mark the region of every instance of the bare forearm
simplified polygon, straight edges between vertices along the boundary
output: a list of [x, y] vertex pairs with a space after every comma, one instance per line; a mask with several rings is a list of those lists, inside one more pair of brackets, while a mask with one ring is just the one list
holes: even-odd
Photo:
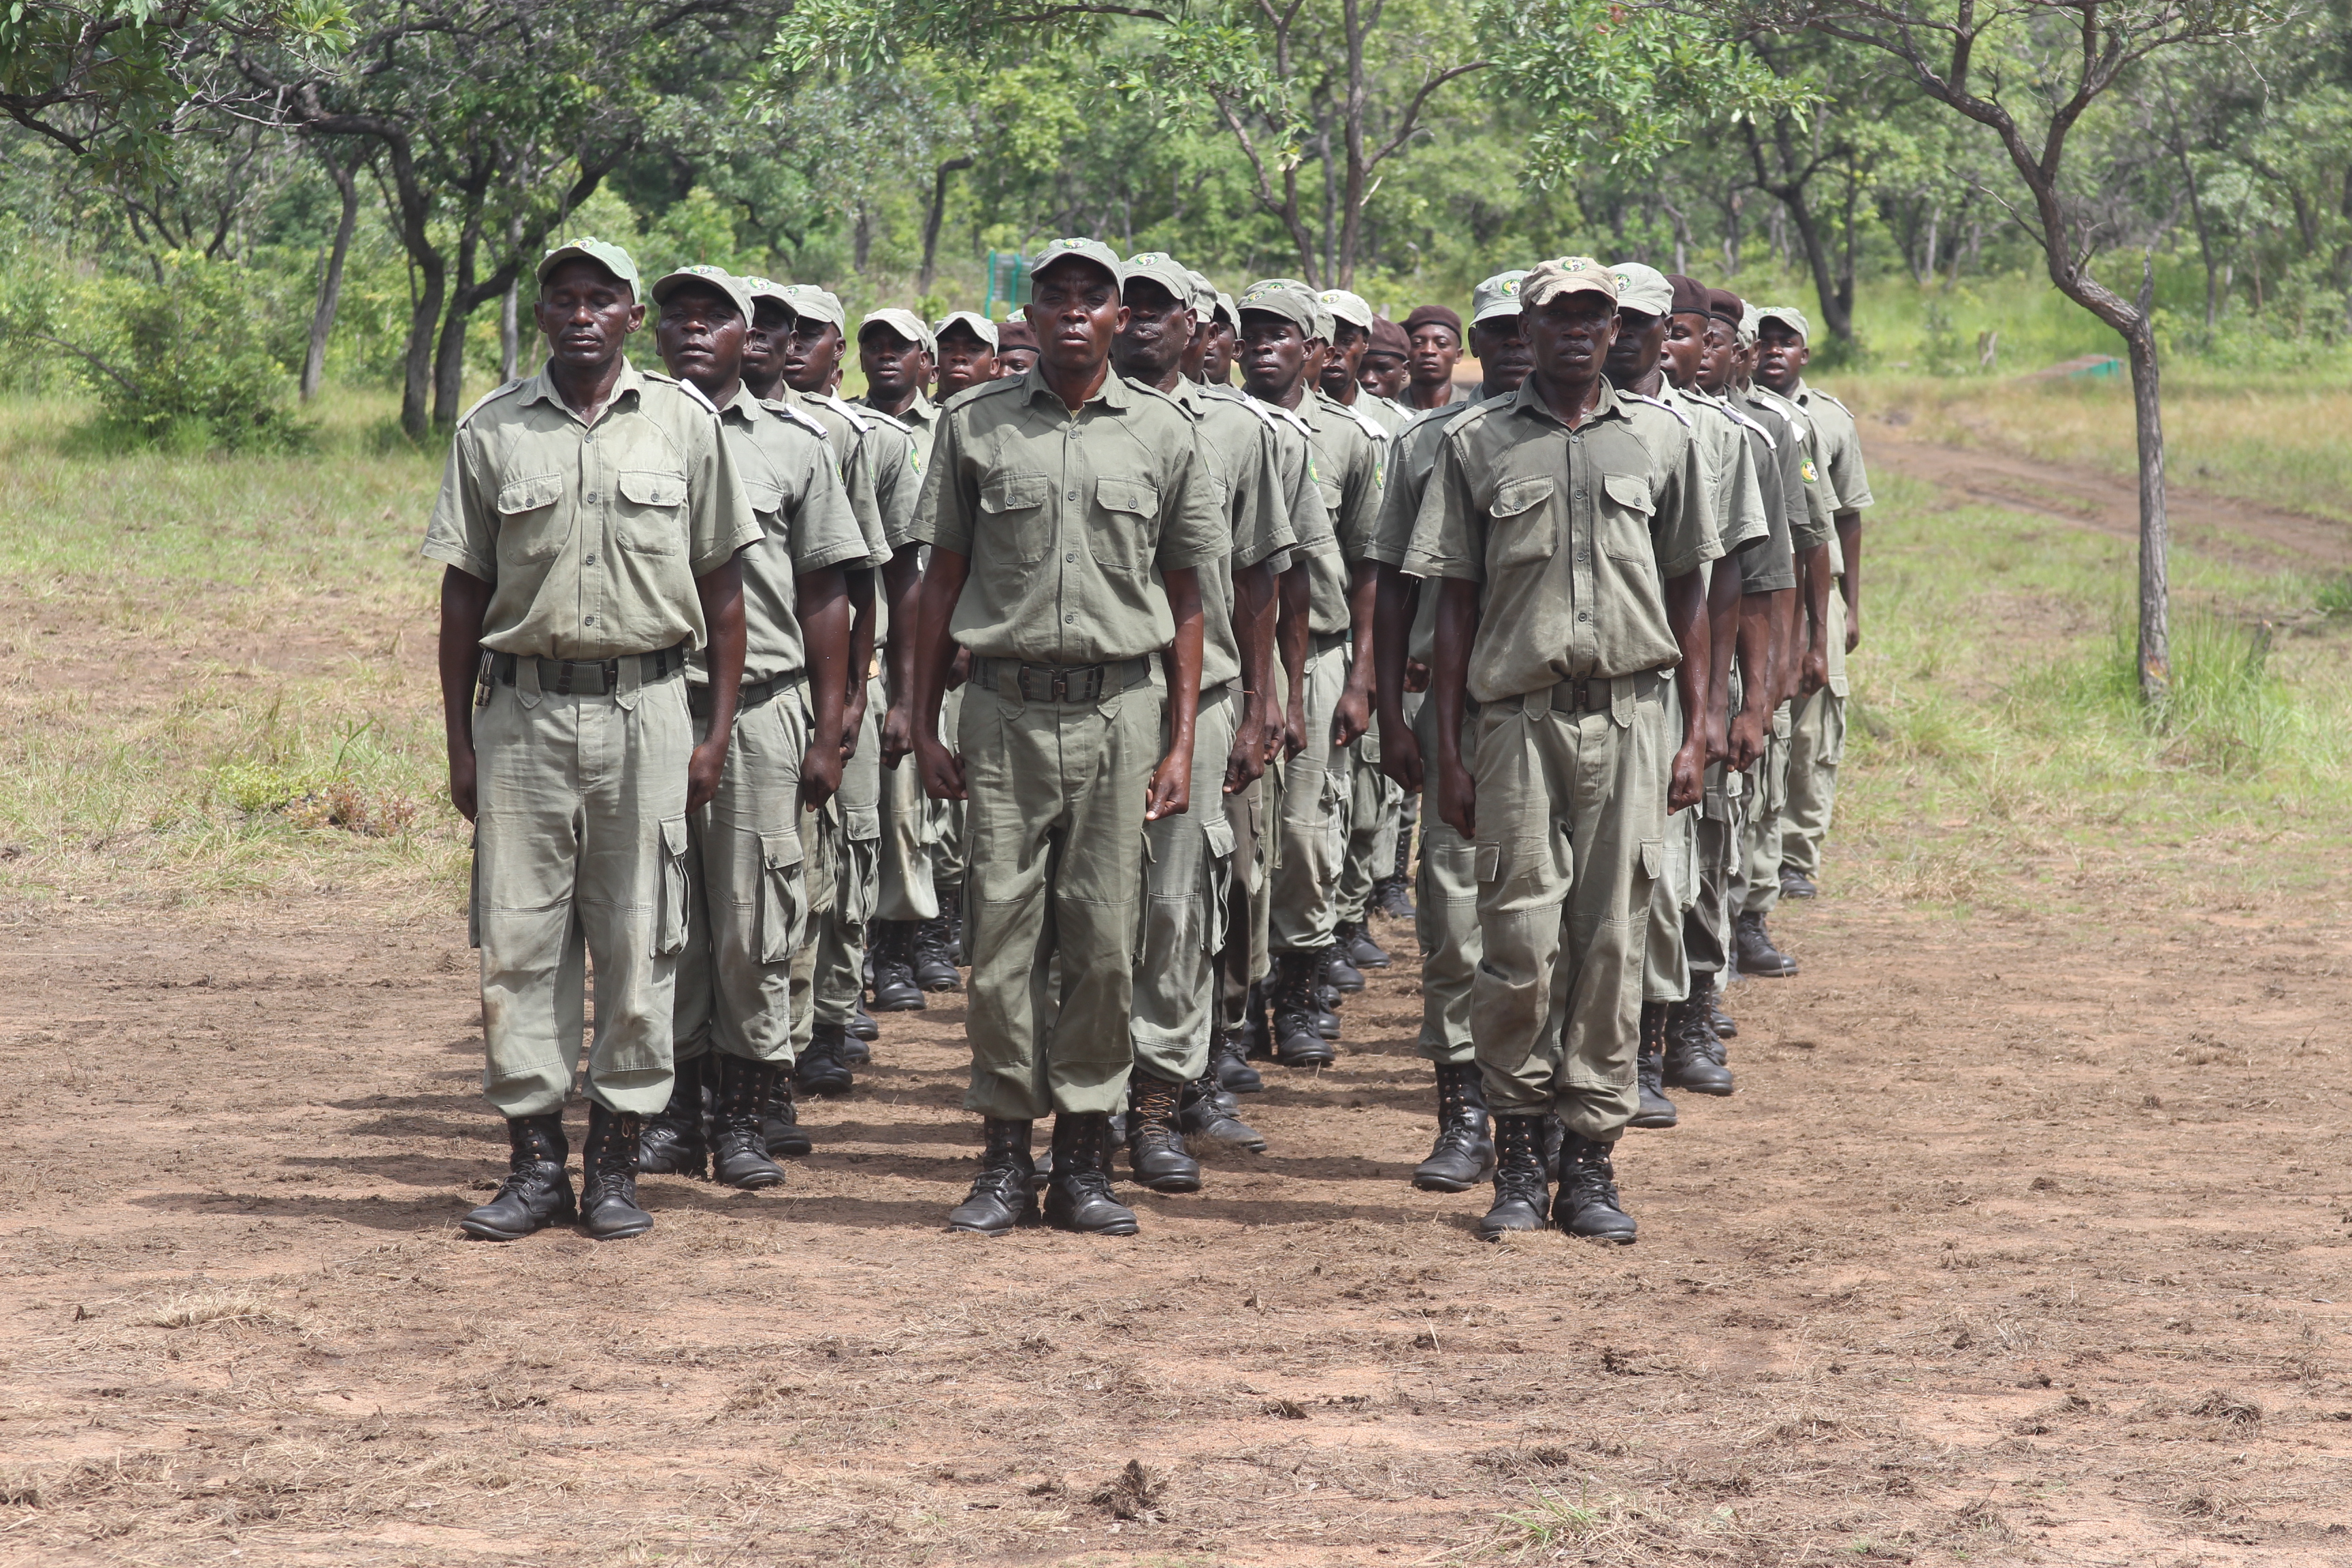
[[797, 614], [802, 625], [811, 689], [814, 734], [823, 744], [838, 745], [852, 674], [858, 668], [855, 578], [866, 579], [866, 655], [871, 659], [871, 574], [824, 570], [806, 574], [799, 579]]
[[1835, 524], [1843, 566], [1842, 589], [1849, 616], [1858, 614], [1860, 606], [1863, 521], [1860, 510], [1847, 510], [1835, 513]]
[[895, 552], [880, 570], [882, 595], [895, 629], [887, 652], [888, 667], [884, 674], [892, 703], [912, 701], [914, 660], [922, 576], [918, 565], [918, 547], [910, 544]]
[[438, 671], [445, 709], [445, 727], [451, 750], [471, 751], [471, 710], [481, 658], [480, 640], [492, 585], [452, 566], [445, 570], [441, 593]]

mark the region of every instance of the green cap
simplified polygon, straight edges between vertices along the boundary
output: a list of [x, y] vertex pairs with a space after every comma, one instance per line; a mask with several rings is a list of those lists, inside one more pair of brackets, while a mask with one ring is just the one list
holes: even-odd
[[1757, 314], [1759, 331], [1763, 322], [1778, 321], [1802, 340], [1810, 340], [1809, 321], [1801, 310], [1792, 306], [1763, 307]]
[[720, 268], [704, 263], [672, 270], [656, 281], [649, 291], [649, 299], [657, 306], [664, 304], [671, 294], [688, 281], [699, 282], [716, 290], [734, 304], [748, 326], [753, 319], [752, 300], [741, 279]]
[[1239, 308], [1234, 296], [1219, 290], [1215, 295], [1214, 313], [1223, 317], [1229, 328], [1239, 331]]
[[936, 340], [929, 324], [912, 311], [900, 308], [882, 308], [870, 312], [859, 323], [858, 336], [861, 340], [871, 327], [882, 326], [904, 340], [918, 345], [936, 358], [937, 349]]
[[1542, 262], [1528, 273], [1520, 287], [1525, 310], [1535, 310], [1563, 295], [1587, 291], [1602, 296], [1613, 307], [1618, 300], [1615, 275], [1590, 257], [1570, 256]]
[[1100, 240], [1086, 237], [1061, 237], [1050, 241], [1028, 263], [1028, 275], [1033, 279], [1048, 268], [1074, 257], [1092, 263], [1108, 272], [1116, 285], [1124, 285], [1126, 271], [1116, 252]]
[[1672, 313], [1673, 288], [1663, 273], [1646, 265], [1636, 262], [1621, 262], [1611, 268], [1615, 278], [1618, 305], [1621, 310], [1629, 309], [1653, 316], [1663, 317]]
[[603, 267], [635, 294], [638, 291], [640, 279], [636, 266], [624, 247], [590, 237], [583, 237], [569, 240], [547, 252], [539, 264], [536, 272], [537, 281], [543, 286], [553, 270], [564, 261], [577, 258], [592, 261]]
[[1341, 289], [1323, 290], [1316, 297], [1337, 321], [1345, 321], [1359, 327], [1368, 333], [1373, 330], [1374, 313], [1368, 301], [1353, 292]]
[[1757, 342], [1760, 324], [1760, 310], [1752, 304], [1744, 304], [1742, 317], [1737, 331], [1737, 342], [1742, 345], [1752, 345]]
[[1194, 302], [1196, 291], [1192, 274], [1167, 253], [1162, 251], [1145, 251], [1132, 256], [1122, 265], [1122, 284], [1139, 279], [1150, 280], [1167, 291], [1177, 303], [1190, 307]]
[[1515, 316], [1521, 313], [1520, 286], [1529, 274], [1524, 269], [1514, 269], [1496, 274], [1480, 282], [1474, 290], [1472, 325], [1502, 316]]
[[1314, 296], [1294, 279], [1264, 279], [1245, 289], [1236, 301], [1235, 323], [1238, 329], [1240, 314], [1255, 311], [1273, 314], [1298, 327], [1302, 334], [1310, 338], [1318, 336], [1318, 318], [1326, 313]]
[[740, 274], [737, 279], [746, 296], [755, 304], [762, 299], [772, 300], [782, 305], [792, 314], [799, 314], [796, 304], [785, 286], [762, 276]]
[[793, 309], [796, 315], [812, 318], [843, 329], [846, 327], [845, 309], [836, 295], [815, 285], [804, 284], [787, 284], [782, 286], [777, 295]]
[[951, 312], [932, 327], [934, 344], [950, 326], [961, 325], [993, 351], [999, 346], [999, 331], [997, 324], [980, 313], [969, 310], [957, 310]]
[[1212, 321], [1220, 297], [1213, 283], [1203, 275], [1187, 268], [1186, 274], [1193, 288], [1192, 304], [1198, 322], [1205, 326]]

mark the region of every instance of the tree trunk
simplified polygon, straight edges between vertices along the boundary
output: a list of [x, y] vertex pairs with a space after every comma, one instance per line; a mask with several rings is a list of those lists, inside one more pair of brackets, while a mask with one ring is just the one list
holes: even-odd
[[341, 198], [341, 215], [317, 300], [300, 384], [300, 400], [305, 403], [313, 400], [321, 386], [326, 349], [336, 315], [346, 260], [355, 229], [358, 197], [356, 175], [328, 158], [322, 163], [337, 186]]
[[428, 434], [434, 331], [439, 319], [446, 290], [446, 264], [438, 253], [428, 249], [415, 259], [424, 279], [412, 310], [404, 358], [401, 422], [403, 430], [414, 440], [423, 441]]
[[918, 285], [918, 294], [929, 295], [936, 275], [935, 260], [938, 242], [942, 224], [950, 173], [972, 167], [976, 160], [971, 155], [964, 155], [942, 162], [937, 168], [924, 229], [923, 244]]
[[2152, 327], [2144, 310], [2135, 329], [2126, 333], [2134, 396], [2137, 444], [2140, 519], [2137, 651], [2140, 689], [2144, 699], [2152, 701], [2164, 697], [2171, 682], [2168, 636], [2168, 535], [2158, 363]]
[[500, 380], [502, 384], [516, 379], [520, 361], [519, 279], [509, 283], [501, 299], [500, 323], [499, 327], [501, 350]]

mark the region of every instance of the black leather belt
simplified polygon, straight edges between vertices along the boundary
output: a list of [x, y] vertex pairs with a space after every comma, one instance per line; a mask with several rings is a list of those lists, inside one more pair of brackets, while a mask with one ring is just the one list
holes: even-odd
[[[762, 680], [740, 682], [736, 710], [739, 715], [780, 696], [797, 689], [805, 684], [805, 675], [800, 671]], [[711, 689], [707, 683], [689, 684], [688, 690], [689, 710], [696, 717], [708, 717], [712, 707]]]
[[975, 656], [971, 662], [971, 683], [1015, 695], [1024, 702], [1087, 704], [1132, 687], [1146, 684], [1150, 677], [1149, 657], [1087, 666], [1065, 667]]
[[[676, 647], [649, 653], [589, 661], [536, 658], [541, 690], [553, 695], [605, 695], [617, 691], [623, 658], [639, 661], [641, 682], [651, 683], [685, 669], [687, 647], [683, 641]], [[494, 652], [491, 657], [491, 675], [499, 684], [515, 685], [519, 665], [518, 655]]]

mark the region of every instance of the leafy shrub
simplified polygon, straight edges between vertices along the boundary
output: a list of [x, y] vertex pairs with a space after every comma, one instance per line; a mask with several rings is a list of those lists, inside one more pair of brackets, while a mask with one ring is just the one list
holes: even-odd
[[243, 266], [172, 251], [161, 258], [157, 278], [114, 277], [87, 284], [59, 338], [79, 362], [83, 378], [100, 404], [101, 424], [110, 433], [176, 450], [281, 450], [301, 444], [308, 429], [293, 417], [292, 382], [268, 336], [278, 311]]

